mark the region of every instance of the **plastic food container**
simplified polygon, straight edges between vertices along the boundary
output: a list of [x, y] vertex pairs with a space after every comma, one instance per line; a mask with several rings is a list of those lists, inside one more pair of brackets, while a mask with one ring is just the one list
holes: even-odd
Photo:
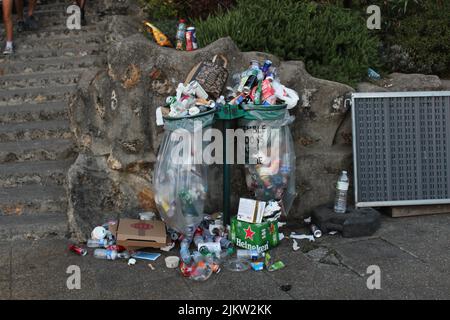
[[165, 258], [165, 262], [168, 269], [169, 268], [173, 269], [178, 267], [180, 260], [180, 258], [176, 256], [170, 256]]

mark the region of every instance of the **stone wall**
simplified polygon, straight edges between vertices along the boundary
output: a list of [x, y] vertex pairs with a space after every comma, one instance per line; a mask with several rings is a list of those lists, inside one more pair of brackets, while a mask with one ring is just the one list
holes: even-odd
[[[257, 52], [241, 53], [230, 38], [221, 39], [205, 48], [192, 52], [181, 52], [173, 49], [160, 47], [139, 32], [141, 19], [135, 15], [124, 15], [130, 12], [123, 3], [118, 15], [111, 7], [110, 21], [106, 36], [110, 44], [107, 53], [105, 67], [85, 73], [80, 82], [77, 95], [71, 102], [70, 113], [71, 125], [80, 153], [78, 159], [69, 172], [69, 222], [73, 237], [82, 239], [89, 233], [92, 226], [117, 217], [134, 216], [138, 212], [155, 209], [152, 187], [152, 172], [163, 131], [155, 123], [155, 111], [157, 107], [163, 105], [166, 97], [174, 93], [179, 82], [183, 82], [191, 68], [201, 61], [210, 59], [216, 54], [227, 56], [230, 84], [232, 75], [245, 69], [251, 59], [271, 59], [278, 68], [282, 83], [298, 92], [302, 98], [298, 106], [290, 112], [297, 118], [292, 126], [297, 162], [296, 175], [298, 196], [290, 213], [290, 218], [299, 218], [316, 206], [333, 200], [335, 182], [341, 170], [352, 171], [351, 128], [350, 115], [344, 103], [345, 95], [353, 91], [351, 86], [315, 78], [308, 74], [302, 61], [280, 61], [277, 57]], [[212, 166], [210, 170], [210, 182], [207, 212], [220, 211], [222, 207], [221, 166]], [[407, 75], [394, 74], [390, 83], [369, 84], [365, 82], [358, 87], [363, 91], [402, 90], [412, 89]], [[232, 208], [236, 211], [238, 198], [247, 195], [242, 166], [234, 166], [232, 177]], [[419, 79], [415, 76], [415, 88], [422, 86], [427, 89], [436, 89], [440, 82], [436, 77]]]

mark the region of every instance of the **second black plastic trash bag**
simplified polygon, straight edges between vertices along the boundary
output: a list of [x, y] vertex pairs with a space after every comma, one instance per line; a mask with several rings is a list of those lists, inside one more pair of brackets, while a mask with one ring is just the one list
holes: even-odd
[[202, 139], [202, 131], [212, 126], [214, 119], [214, 110], [193, 116], [175, 118], [165, 117], [164, 126], [165, 132], [159, 151], [153, 179], [156, 192], [155, 199], [161, 217], [168, 227], [191, 238], [204, 217], [204, 208], [207, 191], [207, 180], [208, 166], [202, 162], [203, 148], [203, 142], [195, 141], [194, 137]]
[[246, 180], [248, 189], [253, 191], [257, 200], [264, 201], [282, 201], [286, 215], [291, 208], [296, 195], [295, 173], [296, 163], [296, 159], [292, 135], [289, 126], [294, 121], [294, 117], [289, 115], [286, 105], [261, 106], [249, 105], [244, 105], [245, 116], [239, 120], [239, 127], [243, 129], [246, 137], [246, 141], [245, 146], [246, 150]]

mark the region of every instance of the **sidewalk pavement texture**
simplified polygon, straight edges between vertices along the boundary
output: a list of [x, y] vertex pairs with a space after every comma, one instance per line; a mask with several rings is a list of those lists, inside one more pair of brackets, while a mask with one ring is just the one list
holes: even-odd
[[[178, 269], [166, 269], [163, 256], [178, 254], [176, 248], [170, 253], [164, 253], [154, 264], [156, 270], [151, 270], [146, 261], [140, 260], [131, 268], [124, 260], [106, 261], [95, 259], [90, 249], [88, 256], [81, 257], [67, 251], [69, 240], [50, 239], [10, 241], [0, 243], [0, 299], [191, 299], [195, 300], [216, 299], [265, 299], [269, 300], [292, 299], [450, 299], [450, 278], [448, 270], [450, 263], [450, 248], [449, 235], [450, 215], [441, 215], [396, 219], [383, 217], [382, 227], [375, 235], [367, 238], [346, 239], [338, 235], [327, 235], [312, 243], [303, 240], [299, 241], [301, 250], [293, 252], [291, 240], [284, 239], [280, 246], [270, 251], [274, 260], [281, 260], [287, 265], [284, 269], [273, 272], [264, 271], [260, 272], [250, 271], [235, 273], [224, 269], [218, 274], [214, 274], [207, 282], [196, 282], [182, 277]], [[367, 289], [367, 267], [377, 265], [381, 270], [381, 290], [371, 290]], [[67, 267], [77, 265], [81, 270], [81, 289], [69, 290], [66, 284], [68, 276]], [[286, 292], [280, 288], [285, 285], [290, 285], [292, 289]], [[290, 226], [294, 230], [300, 231], [303, 229]]]

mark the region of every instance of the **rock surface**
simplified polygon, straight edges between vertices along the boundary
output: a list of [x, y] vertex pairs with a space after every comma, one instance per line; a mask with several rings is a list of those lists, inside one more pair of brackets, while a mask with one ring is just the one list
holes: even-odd
[[[341, 170], [352, 172], [351, 128], [350, 113], [345, 104], [345, 96], [355, 90], [347, 85], [311, 77], [301, 61], [283, 61], [272, 55], [256, 52], [242, 53], [230, 38], [223, 38], [205, 48], [192, 52], [182, 52], [169, 48], [160, 47], [139, 32], [139, 19], [132, 16], [111, 16], [106, 38], [110, 43], [105, 67], [85, 73], [78, 87], [78, 95], [71, 103], [70, 111], [71, 127], [81, 153], [69, 174], [69, 217], [72, 234], [82, 239], [95, 224], [102, 223], [107, 218], [125, 215], [137, 217], [139, 211], [155, 209], [151, 189], [151, 177], [163, 131], [161, 127], [156, 127], [155, 112], [157, 107], [163, 105], [167, 96], [174, 94], [178, 83], [183, 82], [191, 69], [201, 61], [210, 60], [215, 54], [222, 54], [228, 59], [229, 85], [231, 85], [232, 75], [242, 71], [252, 59], [271, 59], [278, 70], [282, 83], [298, 92], [302, 99], [297, 107], [290, 111], [296, 118], [292, 128], [297, 158], [297, 171], [296, 175], [298, 196], [290, 213], [291, 218], [301, 217], [317, 206], [332, 201], [334, 194], [334, 184]], [[210, 213], [222, 210], [222, 175], [221, 166], [211, 166], [209, 176], [210, 184], [206, 211]], [[415, 89], [419, 86], [432, 89], [438, 85], [438, 79], [427, 77], [415, 77], [416, 82], [395, 73], [389, 91]], [[236, 210], [239, 197], [251, 195], [246, 190], [242, 166], [234, 166], [232, 177], [232, 209]], [[359, 87], [369, 91], [386, 91], [382, 84], [367, 84]]]

